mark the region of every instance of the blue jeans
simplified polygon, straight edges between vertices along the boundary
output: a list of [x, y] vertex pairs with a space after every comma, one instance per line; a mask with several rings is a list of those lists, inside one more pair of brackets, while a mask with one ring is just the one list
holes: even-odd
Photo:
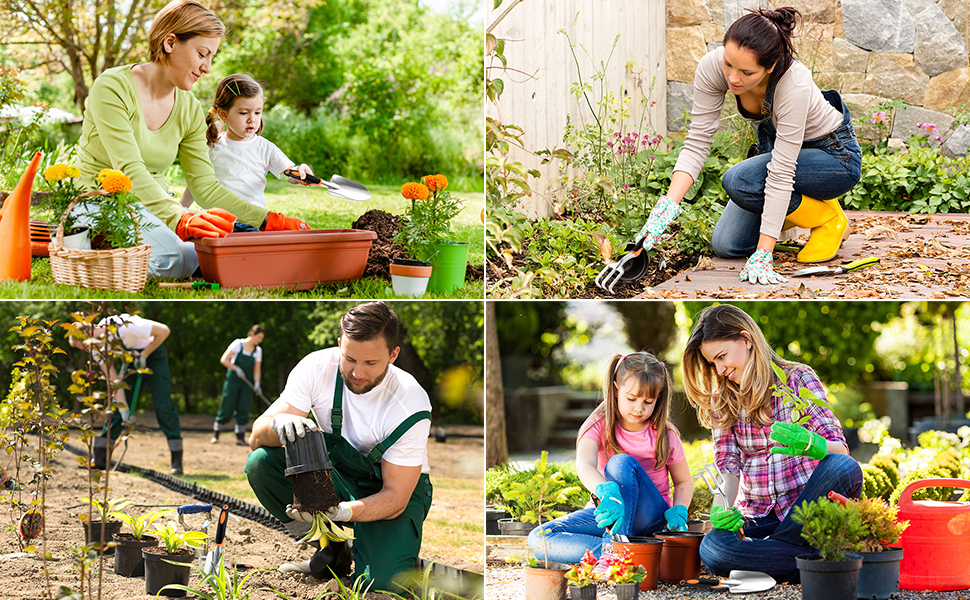
[[827, 495], [832, 490], [850, 498], [860, 498], [862, 489], [862, 475], [860, 465], [850, 456], [839, 454], [829, 454], [817, 466], [786, 517], [780, 522], [775, 515], [746, 520], [744, 524], [745, 540], [738, 541], [733, 532], [717, 529], [710, 531], [704, 538], [700, 547], [700, 555], [705, 566], [718, 576], [728, 576], [731, 570], [744, 570], [764, 572], [779, 581], [798, 581], [799, 574], [795, 561], [796, 556], [815, 553], [814, 549], [808, 546], [801, 536], [802, 527], [791, 518], [793, 507]]
[[[606, 479], [619, 484], [623, 502], [624, 514], [622, 526], [612, 533], [630, 536], [646, 536], [662, 530], [666, 524], [663, 514], [670, 507], [648, 475], [634, 458], [625, 454], [619, 454], [612, 457], [607, 463], [604, 474]], [[585, 508], [546, 523], [535, 529], [529, 534], [528, 543], [533, 555], [540, 561], [548, 556], [548, 560], [563, 563], [579, 563], [586, 550], [590, 550], [597, 558], [601, 555], [603, 543], [611, 541], [611, 531], [597, 526], [593, 508]]]
[[[775, 130], [769, 118], [759, 124], [757, 154], [731, 167], [722, 178], [722, 185], [730, 199], [715, 227], [711, 242], [715, 254], [723, 258], [742, 258], [750, 256], [756, 249], [760, 234], [761, 218], [765, 200], [765, 187], [775, 139]], [[803, 196], [824, 200], [836, 198], [852, 189], [861, 178], [861, 151], [852, 126], [850, 114], [836, 91], [829, 90], [822, 93], [834, 107], [843, 113], [843, 123], [833, 132], [820, 138], [804, 141], [798, 155], [793, 189], [786, 215], [792, 213], [800, 204]]]

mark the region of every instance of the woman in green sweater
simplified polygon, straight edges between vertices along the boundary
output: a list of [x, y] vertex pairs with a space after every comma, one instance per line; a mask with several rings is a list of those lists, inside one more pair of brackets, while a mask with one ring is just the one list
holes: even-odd
[[[208, 156], [205, 133], [205, 111], [191, 90], [196, 81], [211, 70], [211, 64], [225, 31], [224, 25], [212, 11], [194, 0], [173, 0], [156, 15], [149, 34], [150, 62], [107, 69], [95, 80], [87, 101], [78, 152], [82, 185], [95, 189], [97, 173], [106, 168], [119, 169], [131, 178], [133, 192], [144, 205], [140, 219], [159, 225], [142, 233], [146, 242], [152, 246], [149, 269], [151, 275], [179, 278], [189, 277], [197, 270], [198, 262], [191, 237], [221, 237], [232, 231], [234, 220], [266, 230], [309, 229], [306, 223], [246, 202], [217, 182]], [[197, 213], [189, 212], [169, 192], [163, 176], [178, 157], [189, 188], [198, 204], [206, 209]]]

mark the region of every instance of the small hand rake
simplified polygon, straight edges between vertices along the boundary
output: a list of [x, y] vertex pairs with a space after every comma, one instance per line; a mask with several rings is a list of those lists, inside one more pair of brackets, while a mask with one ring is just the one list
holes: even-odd
[[[708, 463], [701, 468], [697, 474], [693, 476], [693, 479], [701, 479], [706, 485], [713, 495], [721, 497], [723, 507], [727, 508], [729, 504], [727, 497], [724, 491], [724, 479], [723, 475], [718, 469], [715, 463]], [[743, 541], [744, 537], [743, 528], [734, 533], [739, 541]]]

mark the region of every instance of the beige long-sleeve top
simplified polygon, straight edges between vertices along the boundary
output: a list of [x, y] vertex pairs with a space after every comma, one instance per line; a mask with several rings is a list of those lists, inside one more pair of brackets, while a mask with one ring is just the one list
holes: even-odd
[[[811, 73], [801, 62], [795, 61], [776, 84], [771, 118], [777, 133], [771, 160], [767, 166], [768, 174], [765, 186], [765, 202], [760, 229], [760, 233], [777, 238], [781, 232], [793, 189], [793, 184], [798, 155], [804, 140], [822, 137], [836, 130], [842, 123], [843, 115], [826, 100], [812, 78]], [[719, 47], [702, 58], [695, 73], [692, 119], [688, 133], [674, 170], [687, 172], [695, 181], [709, 155], [713, 137], [719, 126], [721, 112], [729, 86], [722, 69], [724, 47]]]

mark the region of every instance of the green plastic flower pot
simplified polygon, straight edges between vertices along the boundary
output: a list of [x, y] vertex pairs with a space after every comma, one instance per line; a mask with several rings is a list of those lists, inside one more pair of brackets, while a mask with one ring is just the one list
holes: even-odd
[[449, 292], [464, 284], [467, 261], [468, 242], [446, 242], [434, 245], [435, 253], [428, 259], [433, 268], [431, 276], [428, 281], [427, 290]]

